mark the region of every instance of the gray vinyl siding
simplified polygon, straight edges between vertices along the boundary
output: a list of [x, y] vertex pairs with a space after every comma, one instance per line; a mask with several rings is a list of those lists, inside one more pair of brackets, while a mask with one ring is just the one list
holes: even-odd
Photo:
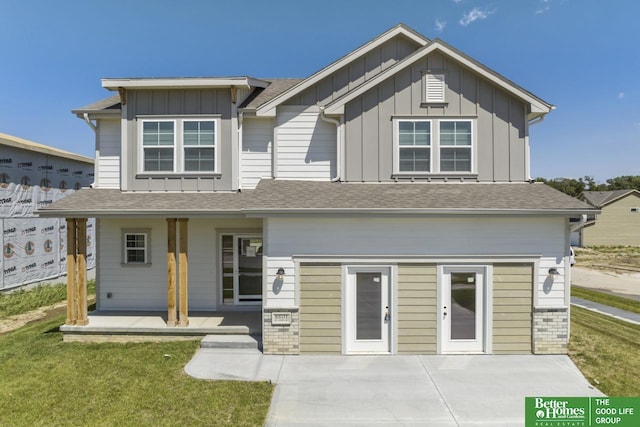
[[341, 354], [342, 348], [342, 316], [341, 312], [342, 300], [342, 270], [340, 265], [314, 264], [301, 264], [300, 269], [300, 275], [299, 279], [300, 287], [300, 353], [320, 353]]
[[493, 354], [532, 354], [532, 309], [533, 287], [533, 266], [529, 264], [495, 264], [493, 270], [493, 332]]
[[[476, 164], [477, 175], [466, 175], [467, 179], [489, 182], [521, 182], [527, 179], [527, 136], [528, 128], [526, 104], [456, 62], [434, 52], [423, 60], [397, 72], [393, 76], [345, 105], [345, 170], [342, 178], [348, 181], [390, 181], [395, 179], [393, 172], [393, 117], [407, 116], [418, 118], [462, 118], [475, 120]], [[444, 73], [446, 85], [446, 102], [442, 104], [424, 104], [422, 77], [426, 69]], [[432, 179], [442, 179], [442, 174], [433, 174]]]
[[[234, 176], [238, 174], [233, 159], [238, 147], [234, 147], [232, 135], [233, 127], [231, 122], [232, 114], [231, 94], [229, 89], [191, 89], [185, 90], [174, 89], [170, 90], [127, 90], [126, 117], [127, 121], [126, 136], [128, 143], [125, 155], [126, 168], [129, 172], [126, 177], [126, 189], [137, 191], [199, 191], [234, 190]], [[169, 174], [151, 177], [147, 174], [143, 177], [138, 175], [138, 116], [156, 116], [163, 117], [185, 115], [219, 115], [221, 120], [215, 156], [219, 156], [219, 175], [203, 174], [198, 176]]]
[[95, 188], [120, 188], [120, 177], [121, 133], [120, 119], [111, 120], [101, 119], [97, 121], [96, 142], [96, 154], [97, 160], [95, 174]]
[[397, 303], [397, 353], [402, 354], [437, 354], [437, 274], [435, 265], [413, 264], [403, 264], [398, 266]]
[[307, 105], [326, 104], [343, 95], [350, 90], [358, 86], [409, 55], [421, 46], [403, 36], [399, 36], [390, 40], [363, 56], [351, 62], [344, 67], [323, 79], [313, 86], [287, 101], [287, 105]]

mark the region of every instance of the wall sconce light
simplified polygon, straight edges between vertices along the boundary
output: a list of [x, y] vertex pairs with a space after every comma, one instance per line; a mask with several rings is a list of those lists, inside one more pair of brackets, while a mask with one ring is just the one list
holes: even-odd
[[557, 268], [553, 267], [548, 269], [548, 274], [552, 276], [556, 276], [560, 274]]
[[282, 280], [283, 280], [285, 273], [285, 271], [283, 267], [280, 267], [277, 271], [276, 276], [277, 274], [277, 279]]

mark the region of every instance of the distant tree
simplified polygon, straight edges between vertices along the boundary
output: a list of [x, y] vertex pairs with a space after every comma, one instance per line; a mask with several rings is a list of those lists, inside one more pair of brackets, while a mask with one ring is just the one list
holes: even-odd
[[544, 183], [573, 197], [578, 197], [583, 191], [604, 191], [630, 189], [635, 189], [640, 191], [640, 176], [623, 176], [607, 179], [606, 184], [597, 184], [592, 176], [585, 176], [582, 178], [575, 179], [571, 178], [559, 178], [547, 179], [539, 177], [536, 181]]
[[640, 176], [619, 176], [611, 179], [607, 179], [607, 190], [614, 190], [635, 189], [640, 191]]

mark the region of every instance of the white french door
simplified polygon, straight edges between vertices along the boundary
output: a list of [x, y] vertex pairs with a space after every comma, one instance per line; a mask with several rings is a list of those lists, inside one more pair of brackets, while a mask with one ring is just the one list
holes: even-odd
[[485, 329], [484, 318], [485, 268], [481, 267], [443, 267], [440, 315], [441, 323], [441, 353], [484, 353], [484, 335]]
[[348, 267], [343, 311], [344, 315], [345, 353], [390, 353], [391, 349], [390, 344], [391, 321], [390, 298], [390, 267]]

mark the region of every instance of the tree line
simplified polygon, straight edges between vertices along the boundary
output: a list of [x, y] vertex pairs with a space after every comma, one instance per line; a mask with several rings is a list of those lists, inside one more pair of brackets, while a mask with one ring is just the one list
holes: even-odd
[[640, 176], [621, 176], [609, 179], [604, 183], [598, 184], [590, 175], [585, 177], [576, 179], [572, 178], [559, 178], [547, 179], [539, 177], [535, 180], [544, 183], [573, 197], [578, 197], [583, 191], [603, 191], [620, 190], [635, 189], [640, 191]]

